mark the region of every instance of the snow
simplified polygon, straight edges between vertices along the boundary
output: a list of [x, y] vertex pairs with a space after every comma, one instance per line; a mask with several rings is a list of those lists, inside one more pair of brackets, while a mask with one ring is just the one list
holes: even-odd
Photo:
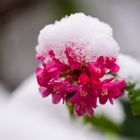
[[[99, 115], [97, 114], [102, 114], [102, 115], [107, 117], [109, 119], [118, 124], [120, 124], [124, 121], [125, 117], [124, 111], [121, 104], [118, 100], [115, 100], [113, 104], [113, 105], [108, 102], [104, 105], [99, 104], [97, 109], [95, 110], [95, 114]], [[120, 114], [121, 115], [116, 115], [116, 114]]]
[[120, 77], [124, 79], [128, 82], [135, 83], [137, 88], [140, 88], [140, 62], [131, 56], [123, 54], [120, 54], [119, 57], [118, 61], [120, 68], [120, 70], [118, 74], [119, 76]]
[[86, 61], [92, 61], [98, 57], [99, 56], [107, 56], [111, 57], [114, 56], [116, 57], [119, 50], [119, 47], [116, 41], [114, 40], [111, 27], [107, 24], [94, 17], [88, 16], [83, 13], [77, 13], [69, 16], [67, 16], [63, 18], [59, 21], [57, 21], [53, 24], [48, 25], [43, 28], [40, 32], [38, 39], [38, 44], [36, 48], [37, 53], [39, 56], [43, 56], [42, 55], [46, 57], [46, 62], [49, 58], [47, 57], [47, 53], [51, 48], [55, 52], [57, 57], [65, 61], [65, 58], [64, 51], [67, 47], [71, 45], [72, 47], [79, 56], [79, 60], [81, 55], [86, 57]]
[[[83, 140], [94, 140], [92, 139], [101, 140], [105, 140], [109, 139], [109, 138], [95, 129], [91, 130], [91, 128], [78, 122], [74, 121], [70, 118], [69, 114], [64, 104], [54, 105], [51, 102], [51, 98], [42, 98], [38, 91], [38, 88], [35, 77], [34, 75], [24, 81], [13, 93], [13, 95], [9, 102], [8, 102], [0, 113], [1, 113], [0, 120], [0, 139], [3, 140], [57, 140], [55, 139], [62, 140], [74, 140], [78, 139]], [[116, 122], [119, 123], [121, 122], [124, 116], [121, 106], [115, 105], [120, 103], [117, 103], [113, 106], [104, 107], [104, 112], [107, 111], [110, 116], [111, 119]], [[121, 119], [116, 118], [118, 115]], [[117, 113], [112, 113], [112, 112], [116, 112]]]

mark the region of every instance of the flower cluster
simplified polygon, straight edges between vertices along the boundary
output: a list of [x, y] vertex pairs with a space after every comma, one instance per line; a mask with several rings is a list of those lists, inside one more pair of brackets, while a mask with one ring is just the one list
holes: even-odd
[[94, 113], [94, 109], [100, 104], [104, 104], [108, 101], [113, 105], [113, 100], [123, 95], [125, 90], [125, 81], [118, 78], [119, 67], [116, 63], [119, 47], [113, 36], [112, 29], [109, 25], [93, 17], [85, 15], [84, 13], [77, 13], [65, 17], [58, 21], [53, 24], [45, 26], [40, 32], [38, 39], [38, 43], [36, 47], [37, 55], [37, 59], [41, 60], [42, 67], [38, 67], [36, 71], [37, 80], [40, 87], [40, 91], [43, 97], [47, 97], [48, 95], [52, 95], [52, 101], [55, 105], [60, 102], [67, 103], [74, 106], [74, 110], [79, 117], [85, 114], [92, 116]]
[[64, 51], [64, 53], [67, 59], [67, 63], [58, 59], [55, 55], [54, 51], [49, 49], [48, 54], [51, 59], [51, 61], [45, 62], [45, 58], [41, 57], [37, 58], [41, 60], [42, 66], [37, 68], [36, 71], [37, 80], [40, 87], [40, 91], [43, 97], [47, 97], [48, 95], [52, 95], [52, 102], [55, 104], [59, 103], [62, 100], [64, 104], [66, 102], [74, 106], [75, 113], [79, 116], [86, 114], [90, 116], [94, 115], [94, 110], [97, 106], [98, 102], [101, 104], [105, 104], [108, 100], [112, 104], [113, 104], [113, 100], [123, 95], [124, 94], [125, 86], [125, 81], [116, 78], [115, 74], [119, 71], [119, 67], [116, 63], [116, 58], [114, 57], [101, 56], [99, 57], [95, 60], [91, 62], [88, 62], [84, 60], [84, 56], [79, 62], [79, 57], [75, 53], [72, 47], [68, 46]]

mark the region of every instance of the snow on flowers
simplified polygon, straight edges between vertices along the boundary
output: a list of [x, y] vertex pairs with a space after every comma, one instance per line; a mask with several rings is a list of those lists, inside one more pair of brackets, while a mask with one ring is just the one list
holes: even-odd
[[63, 104], [66, 102], [74, 106], [74, 110], [79, 117], [85, 114], [91, 116], [94, 114], [94, 110], [99, 104], [104, 104], [108, 101], [113, 105], [113, 100], [123, 95], [125, 90], [125, 80], [121, 79], [116, 76], [120, 68], [117, 62], [117, 58], [119, 47], [113, 37], [111, 27], [95, 18], [86, 15], [82, 13], [76, 13], [78, 14], [73, 14], [68, 17], [66, 17], [52, 25], [48, 25], [43, 29], [41, 30], [38, 41], [38, 44], [36, 48], [37, 53], [37, 57], [41, 62], [42, 66], [36, 69], [36, 75], [39, 86], [39, 89], [43, 97], [52, 96], [52, 102], [55, 104], [59, 103], [62, 99]]

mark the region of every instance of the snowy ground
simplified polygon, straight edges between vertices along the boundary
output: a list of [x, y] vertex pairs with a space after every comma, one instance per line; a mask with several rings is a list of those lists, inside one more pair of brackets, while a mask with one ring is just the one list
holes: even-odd
[[[60, 104], [58, 105], [54, 105], [51, 103], [51, 99], [49, 98], [42, 99], [38, 91], [38, 88], [35, 77], [34, 75], [25, 80], [14, 92], [13, 95], [10, 99], [6, 99], [9, 101], [1, 108], [0, 117], [0, 140], [54, 140], [58, 139], [65, 140], [78, 140], [76, 139], [85, 140], [93, 140], [93, 138], [97, 140], [104, 140], [108, 139], [106, 136], [100, 133], [96, 130], [92, 130], [88, 127], [81, 124], [75, 122], [71, 120], [67, 111], [64, 105]], [[115, 106], [111, 107], [107, 105], [104, 109], [104, 111], [105, 115], [110, 114], [110, 117], [117, 122], [121, 122], [124, 116], [124, 115], [118, 102], [116, 102]], [[116, 115], [111, 112], [115, 112], [118, 114]], [[105, 110], [109, 110], [109, 112], [107, 112], [107, 114]], [[118, 117], [115, 116], [120, 116]]]

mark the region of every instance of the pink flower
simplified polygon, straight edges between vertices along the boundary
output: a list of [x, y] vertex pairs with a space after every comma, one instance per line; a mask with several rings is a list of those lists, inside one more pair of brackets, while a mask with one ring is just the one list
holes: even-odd
[[91, 81], [90, 82], [90, 77], [88, 76], [86, 72], [82, 72], [84, 73], [81, 73], [78, 79], [78, 82], [81, 84], [85, 85], [89, 85]]
[[43, 69], [38, 67], [36, 70], [37, 80], [40, 86], [46, 87], [48, 83], [51, 79], [57, 79], [59, 77], [60, 73], [59, 68], [58, 70], [58, 66], [57, 68], [54, 64], [45, 64]]
[[53, 81], [49, 83], [47, 88], [48, 92], [52, 94], [52, 102], [55, 104], [59, 103], [62, 98], [63, 101], [63, 103], [66, 97], [67, 91], [66, 92], [67, 89], [70, 85], [68, 81], [64, 80], [59, 82], [55, 81], [57, 82]]
[[102, 104], [104, 104], [109, 100], [112, 105], [113, 103], [113, 99], [115, 99], [123, 95], [124, 93], [125, 86], [125, 82], [124, 80], [112, 81], [114, 78], [109, 78], [111, 79], [107, 79], [101, 82], [101, 92], [99, 96], [99, 102]]
[[68, 90], [70, 86], [70, 85], [69, 81], [65, 80], [62, 81], [53, 81], [49, 82], [46, 88], [42, 87], [40, 87], [40, 91], [43, 97], [46, 97], [51, 94], [52, 96], [52, 101], [54, 104], [58, 104], [62, 98], [63, 101], [63, 103], [66, 98], [68, 91]]
[[106, 61], [106, 66], [110, 71], [111, 73], [115, 73], [119, 71], [120, 68], [119, 67], [116, 63], [116, 58], [111, 58], [110, 60], [107, 56]]
[[123, 95], [124, 94], [125, 86], [125, 81], [123, 80], [118, 80], [114, 77], [107, 79], [102, 80], [104, 79], [103, 78], [108, 72], [113, 73], [114, 73], [118, 72], [119, 68], [119, 67], [116, 63], [116, 58], [112, 58], [100, 56], [97, 60], [93, 62], [89, 62], [83, 61], [84, 57], [82, 58], [80, 62], [79, 61], [75, 53], [72, 49], [73, 48], [66, 48], [65, 53], [66, 56], [68, 61], [68, 64], [65, 63], [56, 58], [54, 53], [52, 49], [48, 53], [52, 61], [48, 63], [45, 63], [44, 60], [42, 62], [43, 68], [37, 68], [36, 73], [38, 83], [40, 86], [40, 91], [43, 97], [47, 97], [48, 95], [52, 95], [52, 101], [54, 104], [58, 104], [61, 100], [62, 98], [63, 103], [67, 102], [73, 105], [75, 109], [76, 114], [79, 116], [86, 114], [91, 117], [94, 113], [94, 109], [97, 107], [98, 99], [100, 104], [104, 104], [109, 100], [111, 104], [113, 104], [113, 100]]
[[[112, 30], [109, 25], [106, 24], [95, 18], [86, 15], [82, 13], [76, 13], [78, 14], [73, 14], [59, 21], [54, 24], [45, 27], [40, 33], [38, 40], [38, 44], [36, 48], [37, 54], [37, 59], [41, 61], [42, 67], [38, 67], [36, 70], [36, 75], [39, 86], [40, 91], [43, 97], [52, 96], [52, 101], [55, 105], [60, 102], [67, 103], [71, 104], [74, 108], [75, 113], [79, 116], [87, 115], [92, 116], [94, 113], [95, 108], [97, 108], [98, 104], [105, 104], [108, 100], [113, 105], [113, 101], [123, 95], [125, 90], [125, 80], [120, 80], [117, 76], [117, 72], [119, 71], [119, 67], [117, 63], [117, 56], [119, 49], [118, 43], [114, 40]], [[105, 77], [112, 77], [113, 78], [107, 78]]]
[[74, 93], [73, 97], [70, 98], [69, 102], [75, 106], [75, 110], [78, 116], [81, 116], [85, 114], [85, 113], [90, 116], [92, 116], [94, 112], [93, 109], [94, 108], [96, 108], [97, 98], [96, 94], [94, 94], [94, 90], [90, 87], [82, 86], [84, 85], [79, 85], [77, 90], [75, 94]]
[[44, 69], [38, 67], [36, 70], [36, 75], [38, 84], [41, 86], [46, 87], [48, 82], [49, 82], [49, 78], [48, 78], [46, 73], [45, 73]]

